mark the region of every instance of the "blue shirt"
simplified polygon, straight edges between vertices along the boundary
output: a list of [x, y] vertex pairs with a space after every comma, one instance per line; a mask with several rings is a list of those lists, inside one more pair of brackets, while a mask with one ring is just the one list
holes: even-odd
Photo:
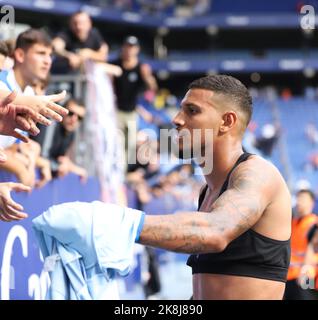
[[72, 202], [54, 206], [33, 220], [33, 228], [36, 234], [43, 255], [45, 259], [44, 268], [50, 272], [51, 285], [46, 299], [73, 299], [77, 300], [104, 299], [114, 299], [118, 298], [117, 286], [115, 278], [117, 274], [123, 276], [128, 275], [133, 258], [133, 250], [135, 241], [142, 228], [144, 213], [140, 211], [112, 204], [108, 204], [98, 201], [90, 203], [82, 202]]

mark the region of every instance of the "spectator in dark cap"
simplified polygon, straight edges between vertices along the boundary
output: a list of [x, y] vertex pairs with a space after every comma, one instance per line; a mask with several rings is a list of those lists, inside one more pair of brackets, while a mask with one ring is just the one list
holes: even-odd
[[151, 67], [147, 64], [139, 62], [140, 42], [135, 36], [129, 36], [124, 39], [122, 47], [121, 54], [118, 60], [117, 60], [112, 63], [122, 68], [122, 74], [114, 79], [114, 88], [117, 99], [118, 118], [119, 126], [125, 136], [126, 159], [133, 157], [134, 159], [133, 150], [135, 150], [136, 138], [134, 134], [129, 134], [129, 142], [128, 139], [128, 129], [129, 123], [137, 123], [137, 111], [142, 117], [150, 119], [150, 115], [144, 108], [137, 106], [137, 98], [139, 93], [144, 89], [155, 91], [157, 90], [157, 83], [155, 78], [152, 74]]
[[129, 36], [125, 38], [124, 43], [124, 44], [132, 46], [138, 46], [139, 48], [140, 44], [138, 38], [134, 36]]

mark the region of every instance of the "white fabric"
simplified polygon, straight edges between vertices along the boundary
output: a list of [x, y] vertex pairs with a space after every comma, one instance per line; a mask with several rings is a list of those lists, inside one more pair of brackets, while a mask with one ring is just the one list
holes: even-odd
[[[8, 75], [6, 79], [13, 90], [20, 94], [27, 95], [35, 95], [34, 91], [31, 86], [26, 86], [23, 91], [23, 93], [21, 88], [17, 82], [15, 76], [14, 71], [15, 70], [12, 69], [8, 70]], [[5, 148], [9, 147], [14, 144], [17, 139], [13, 137], [0, 135], [0, 146], [1, 148]], [[5, 90], [11, 91], [7, 84], [4, 82], [0, 80], [0, 89]]]
[[100, 182], [102, 193], [102, 200], [115, 203], [122, 203], [122, 197], [124, 178], [124, 165], [123, 161], [124, 157], [123, 152], [124, 149], [118, 133], [118, 129], [112, 82], [102, 65], [88, 61], [85, 65], [87, 80], [86, 105], [87, 111], [85, 118], [86, 131], [85, 135], [88, 140], [88, 146], [90, 150], [89, 154], [90, 156], [88, 160], [92, 163], [92, 155], [94, 165]]
[[[35, 93], [32, 87], [28, 85], [26, 86], [24, 90], [22, 90], [18, 83], [17, 83], [13, 69], [9, 69], [8, 72], [7, 80], [10, 85], [11, 88], [18, 93], [25, 95], [35, 95]], [[3, 82], [0, 79], [0, 89], [6, 90], [10, 90], [11, 92], [10, 88], [8, 88], [7, 84]]]

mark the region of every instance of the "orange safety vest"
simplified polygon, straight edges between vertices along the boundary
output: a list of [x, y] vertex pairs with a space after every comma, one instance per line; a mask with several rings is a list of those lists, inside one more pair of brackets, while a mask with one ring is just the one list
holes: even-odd
[[310, 214], [301, 218], [293, 218], [292, 222], [291, 245], [291, 257], [290, 264], [287, 277], [287, 280], [291, 280], [296, 279], [300, 276], [300, 270], [303, 265], [306, 252], [308, 244], [307, 236], [310, 229], [317, 221], [317, 216], [314, 214]]
[[316, 267], [314, 268], [314, 272], [315, 286], [315, 290], [317, 290], [318, 292], [318, 253], [316, 254], [315, 255], [315, 261]]
[[315, 254], [316, 267], [316, 271], [315, 284], [315, 288], [318, 292], [318, 253]]

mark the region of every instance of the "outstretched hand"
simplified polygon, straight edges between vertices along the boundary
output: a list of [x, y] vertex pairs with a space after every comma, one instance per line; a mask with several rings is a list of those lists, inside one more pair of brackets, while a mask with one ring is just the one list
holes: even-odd
[[28, 142], [28, 138], [15, 130], [18, 129], [25, 131], [32, 135], [36, 135], [40, 132], [35, 123], [40, 123], [46, 125], [46, 126], [52, 124], [48, 117], [57, 121], [62, 121], [63, 117], [68, 113], [68, 110], [58, 105], [57, 102], [65, 98], [66, 91], [60, 92], [62, 93], [45, 96], [17, 96], [16, 92], [12, 92], [4, 99], [0, 103], [0, 134], [16, 137], [24, 142]]
[[31, 190], [31, 188], [20, 183], [7, 182], [9, 183], [0, 183], [0, 220], [3, 221], [8, 222], [21, 220], [29, 216], [25, 213], [21, 211], [23, 211], [23, 207], [11, 198], [11, 191], [22, 191], [27, 192]]
[[58, 121], [62, 121], [63, 117], [68, 114], [68, 109], [64, 108], [55, 102], [62, 101], [66, 95], [66, 91], [59, 92], [61, 93], [51, 95], [41, 96], [28, 96], [20, 95], [16, 98], [15, 103], [17, 104], [24, 105], [36, 113], [37, 118], [34, 118], [35, 121], [41, 123], [48, 126], [51, 122], [46, 118], [49, 118]]
[[28, 138], [15, 130], [16, 129], [20, 129], [29, 133], [35, 135], [39, 133], [39, 129], [37, 128], [33, 119], [37, 118], [35, 112], [26, 106], [14, 104], [12, 103], [16, 97], [16, 93], [12, 91], [5, 99], [0, 102], [0, 134], [5, 135], [12, 136], [20, 139], [25, 142], [28, 142]]

